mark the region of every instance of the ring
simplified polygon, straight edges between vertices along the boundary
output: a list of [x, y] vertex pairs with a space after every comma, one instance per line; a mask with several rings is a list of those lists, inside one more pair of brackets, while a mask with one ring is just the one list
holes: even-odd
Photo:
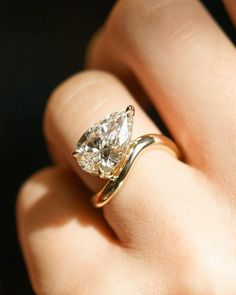
[[76, 159], [81, 169], [95, 176], [108, 180], [104, 188], [92, 197], [92, 203], [97, 208], [102, 207], [110, 201], [114, 197], [116, 192], [120, 188], [128, 174], [135, 160], [140, 153], [142, 151], [148, 147], [155, 147], [159, 150], [165, 151], [177, 159], [181, 159], [181, 152], [175, 143], [165, 136], [158, 134], [148, 134], [141, 136], [134, 140], [131, 140], [132, 133], [133, 119], [135, 112], [135, 107], [130, 104], [125, 111], [117, 112], [108, 115], [100, 121], [96, 123], [83, 134], [77, 143], [74, 151], [72, 154]]

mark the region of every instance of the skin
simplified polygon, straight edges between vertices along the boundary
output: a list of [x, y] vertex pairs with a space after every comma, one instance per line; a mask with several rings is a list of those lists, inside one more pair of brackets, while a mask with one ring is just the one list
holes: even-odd
[[[236, 123], [236, 55], [235, 48], [197, 0], [120, 0], [115, 6], [104, 26], [90, 43], [87, 58], [87, 70], [68, 79], [51, 94], [45, 113], [44, 130], [55, 165], [37, 172], [24, 183], [19, 193], [17, 204], [17, 220], [20, 242], [34, 290], [37, 294], [48, 295], [111, 295], [125, 294], [196, 295], [203, 294], [236, 295], [236, 143], [235, 139]], [[104, 185], [103, 181], [80, 170], [70, 154], [77, 140], [93, 123], [111, 112], [122, 110], [129, 104], [135, 105], [136, 109], [133, 138], [146, 133], [160, 133], [159, 129], [144, 112], [141, 106], [151, 104], [157, 109], [185, 157], [184, 163], [174, 159], [165, 152], [153, 150], [145, 152], [137, 160], [128, 178], [114, 199], [101, 210], [94, 209], [90, 203], [90, 195]], [[234, 22], [236, 14], [235, 1], [229, 0], [224, 2]], [[133, 97], [139, 98], [140, 105]]]

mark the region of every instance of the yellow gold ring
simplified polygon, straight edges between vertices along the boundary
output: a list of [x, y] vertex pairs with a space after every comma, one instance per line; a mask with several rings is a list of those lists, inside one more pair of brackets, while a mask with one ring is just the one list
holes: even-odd
[[141, 152], [149, 147], [154, 147], [159, 150], [164, 150], [177, 159], [181, 159], [181, 154], [176, 144], [168, 138], [159, 134], [147, 134], [139, 137], [131, 142], [133, 119], [135, 112], [134, 106], [128, 106], [125, 111], [112, 113], [94, 125], [85, 132], [77, 143], [75, 150], [72, 154], [76, 159], [81, 168], [90, 174], [104, 178], [109, 180], [103, 189], [92, 197], [92, 202], [95, 207], [102, 207], [110, 201], [115, 195], [118, 189], [120, 188], [128, 174], [135, 160], [140, 153]]

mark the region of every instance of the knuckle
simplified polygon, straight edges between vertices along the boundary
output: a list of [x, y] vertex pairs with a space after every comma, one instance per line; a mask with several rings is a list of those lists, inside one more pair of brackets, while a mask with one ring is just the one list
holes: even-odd
[[117, 3], [105, 27], [109, 41], [111, 39], [122, 49], [127, 53], [128, 48], [129, 58], [131, 58], [134, 53], [138, 52], [149, 44], [144, 45], [148, 37], [153, 42], [161, 41], [169, 44], [170, 40], [177, 39], [186, 38], [186, 35], [191, 35], [192, 27], [190, 25], [190, 21], [192, 24], [192, 19], [197, 17], [195, 10], [194, 1], [178, 0], [147, 0], [149, 1], [142, 0], [138, 1], [134, 0], [122, 0]]

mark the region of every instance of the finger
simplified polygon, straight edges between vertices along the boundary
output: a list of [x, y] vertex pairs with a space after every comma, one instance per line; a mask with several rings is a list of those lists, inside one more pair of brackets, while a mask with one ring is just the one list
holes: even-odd
[[[132, 137], [135, 138], [146, 133], [155, 133], [159, 132], [155, 126], [133, 99], [124, 86], [116, 79], [111, 75], [100, 72], [85, 72], [85, 73], [74, 76], [57, 89], [52, 96], [47, 107], [45, 121], [45, 131], [49, 142], [51, 142], [55, 152], [59, 149], [60, 153], [64, 156], [80, 176], [93, 191], [97, 192], [98, 187], [101, 183], [99, 177], [89, 177], [89, 174], [81, 171], [76, 162], [71, 156], [71, 152], [74, 148], [76, 142], [85, 131], [93, 124], [106, 115], [115, 111], [123, 110], [128, 104], [134, 104], [136, 108]], [[153, 202], [157, 200], [155, 192], [159, 186], [168, 187], [169, 183], [168, 178], [163, 182], [166, 175], [179, 175], [182, 164], [165, 153], [160, 151], [149, 151], [140, 156], [137, 160], [127, 180], [118, 194], [109, 204], [105, 206], [105, 216], [109, 223], [116, 233], [120, 240], [124, 241], [140, 234], [140, 226], [145, 227], [145, 223], [148, 219], [142, 224], [137, 223], [138, 216], [143, 213], [143, 208], [146, 208], [147, 214], [155, 215], [155, 207]], [[163, 176], [159, 184], [156, 180], [160, 178], [161, 173]], [[173, 188], [175, 187], [175, 183], [173, 183]]]
[[[143, 153], [137, 160], [131, 172], [114, 199], [104, 207], [105, 218], [115, 232], [122, 244], [131, 249], [141, 249], [147, 251], [147, 246], [144, 242], [147, 238], [153, 243], [152, 248], [162, 253], [168, 244], [172, 244], [181, 230], [176, 228], [176, 235], [173, 235], [173, 230], [170, 224], [184, 226], [187, 212], [192, 208], [200, 208], [192, 213], [192, 218], [188, 213], [188, 220], [193, 220], [188, 228], [195, 230], [195, 221], [200, 211], [205, 216], [209, 216], [209, 207], [213, 211], [213, 221], [217, 210], [218, 217], [218, 207], [210, 198], [198, 190], [199, 186], [205, 188], [188, 166], [174, 159], [165, 153], [156, 150]], [[153, 124], [137, 105], [125, 88], [118, 80], [107, 74], [98, 72], [87, 72], [74, 77], [58, 88], [49, 102], [46, 113], [45, 126], [47, 136], [50, 142], [54, 143], [55, 150], [59, 149], [64, 158], [72, 159], [70, 155], [78, 138], [94, 123], [105, 115], [118, 110], [122, 110], [127, 104], [134, 104], [136, 108], [136, 114], [134, 120], [134, 138], [140, 135], [151, 132], [159, 132]], [[82, 179], [96, 192], [96, 184], [91, 182], [76, 164], [74, 167]], [[153, 224], [161, 224], [160, 228], [155, 231], [155, 242], [153, 238]], [[195, 198], [189, 197], [192, 191], [197, 191], [201, 197]], [[99, 179], [95, 177], [97, 184]], [[182, 242], [179, 247], [183, 247]], [[203, 204], [198, 207], [197, 204]]]
[[116, 111], [122, 111], [130, 104], [135, 105], [136, 109], [135, 121], [133, 132], [133, 139], [144, 133], [159, 132], [155, 126], [133, 99], [126, 89], [117, 79], [110, 75], [100, 72], [93, 71], [77, 75], [71, 78], [59, 87], [53, 94], [49, 101], [45, 115], [45, 133], [51, 148], [52, 154], [58, 153], [61, 162], [66, 160], [75, 170], [85, 182], [93, 191], [97, 191], [104, 183], [99, 179], [81, 170], [75, 160], [71, 155], [77, 141], [88, 128], [106, 115]]
[[94, 48], [90, 50], [90, 67], [104, 68], [112, 71], [125, 78], [128, 72], [134, 73], [150, 97], [177, 141], [184, 149], [187, 159], [191, 164], [205, 172], [213, 179], [225, 185], [236, 186], [236, 174], [232, 175], [236, 165], [236, 161], [232, 156], [236, 151], [236, 142], [231, 140], [236, 127], [235, 119], [236, 99], [236, 56], [234, 47], [210, 17], [198, 1], [193, 0], [173, 1], [159, 1], [155, 4], [151, 1], [141, 1], [127, 0], [118, 2], [100, 37], [94, 44]]
[[58, 168], [51, 168], [42, 170], [30, 178], [24, 185], [21, 190], [17, 204], [17, 217], [20, 241], [28, 268], [32, 283], [37, 294], [77, 294], [73, 289], [80, 285], [82, 295], [82, 286], [89, 283], [92, 289], [92, 283], [96, 281], [96, 272], [98, 273], [101, 268], [105, 274], [108, 266], [106, 261], [110, 261], [109, 257], [113, 257], [118, 254], [115, 238], [101, 216], [89, 205], [86, 197], [89, 193], [83, 184], [80, 184], [73, 174]]
[[223, 1], [228, 12], [234, 24], [236, 25], [236, 1], [234, 0], [225, 0]]

